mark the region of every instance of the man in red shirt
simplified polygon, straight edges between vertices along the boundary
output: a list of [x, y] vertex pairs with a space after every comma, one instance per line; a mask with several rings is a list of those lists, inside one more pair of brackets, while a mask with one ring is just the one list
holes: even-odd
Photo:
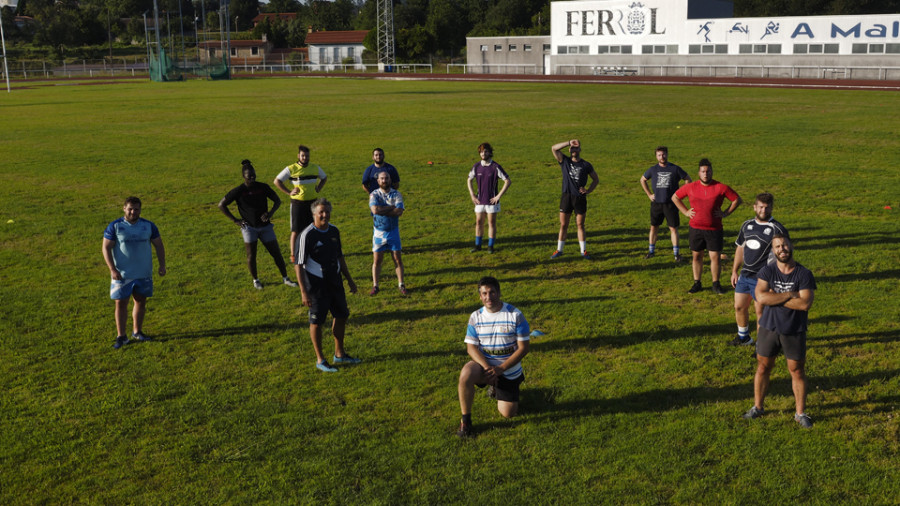
[[[682, 186], [671, 199], [682, 214], [689, 218], [689, 241], [692, 257], [693, 284], [688, 293], [696, 293], [701, 290], [702, 252], [708, 250], [711, 264], [712, 290], [718, 294], [726, 293], [719, 283], [720, 269], [720, 257], [724, 242], [722, 219], [732, 214], [742, 202], [740, 196], [730, 187], [713, 179], [713, 171], [711, 163], [707, 158], [700, 159], [698, 172], [699, 180]], [[721, 211], [721, 205], [726, 198], [731, 202], [727, 210]], [[685, 197], [689, 197], [690, 209], [682, 202]]]

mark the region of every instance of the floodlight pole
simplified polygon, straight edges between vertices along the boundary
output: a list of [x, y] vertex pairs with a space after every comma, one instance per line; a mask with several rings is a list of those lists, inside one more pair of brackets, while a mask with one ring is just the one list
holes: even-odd
[[7, 58], [5, 44], [5, 35], [2, 28], [2, 7], [0, 7], [0, 41], [2, 41], [3, 63], [4, 73], [6, 81], [7, 89], [8, 93], [12, 93], [11, 92], [8, 69], [7, 62]]
[[393, 0], [377, 0], [376, 8], [377, 26], [377, 55], [379, 63], [383, 65], [395, 66], [395, 48], [394, 33]]

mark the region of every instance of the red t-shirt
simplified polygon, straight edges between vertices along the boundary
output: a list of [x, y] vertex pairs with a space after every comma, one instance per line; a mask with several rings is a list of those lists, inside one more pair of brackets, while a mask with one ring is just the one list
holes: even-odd
[[721, 217], [714, 217], [713, 211], [721, 208], [722, 203], [726, 197], [731, 201], [737, 200], [738, 194], [728, 186], [715, 180], [711, 180], [709, 185], [705, 186], [699, 180], [682, 186], [675, 194], [676, 198], [683, 199], [686, 195], [689, 199], [690, 208], [696, 210], [694, 218], [689, 221], [689, 226], [696, 229], [709, 230], [723, 230]]

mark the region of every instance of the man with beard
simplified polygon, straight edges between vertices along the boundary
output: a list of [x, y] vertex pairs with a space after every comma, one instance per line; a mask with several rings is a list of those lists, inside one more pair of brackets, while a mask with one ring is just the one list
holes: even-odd
[[382, 148], [375, 148], [372, 155], [373, 163], [365, 169], [362, 179], [362, 186], [368, 195], [379, 187], [377, 179], [378, 174], [383, 171], [387, 171], [391, 178], [391, 188], [397, 190], [399, 187], [400, 177], [395, 167], [385, 161], [385, 155]]
[[764, 401], [769, 385], [770, 374], [779, 351], [783, 351], [791, 377], [796, 409], [794, 420], [804, 428], [812, 428], [812, 422], [805, 412], [807, 386], [805, 374], [806, 340], [808, 313], [812, 306], [816, 287], [815, 278], [811, 272], [793, 259], [793, 247], [789, 238], [780, 234], [774, 236], [771, 244], [777, 263], [767, 265], [760, 269], [755, 293], [757, 301], [764, 306], [756, 347], [758, 365], [754, 379], [754, 406], [742, 416], [746, 419], [753, 419], [765, 414]]
[[[725, 293], [720, 284], [719, 279], [721, 270], [720, 257], [724, 242], [722, 219], [732, 214], [742, 202], [740, 196], [728, 186], [713, 179], [712, 163], [704, 157], [699, 163], [698, 174], [699, 180], [682, 186], [672, 197], [672, 201], [682, 214], [690, 218], [689, 225], [689, 243], [692, 254], [692, 270], [694, 283], [687, 293], [697, 293], [703, 288], [700, 279], [703, 265], [702, 252], [708, 250], [711, 265], [712, 290], [720, 295]], [[732, 202], [726, 211], [721, 211], [721, 205], [726, 198]], [[691, 207], [689, 210], [681, 200], [688, 196]]]
[[377, 174], [378, 187], [370, 193], [369, 205], [373, 218], [373, 263], [372, 270], [373, 286], [369, 294], [376, 295], [379, 291], [379, 279], [385, 252], [390, 251], [395, 265], [395, 270], [401, 295], [409, 295], [404, 283], [404, 268], [402, 260], [401, 242], [399, 230], [399, 218], [404, 212], [405, 208], [402, 195], [397, 190], [392, 188], [392, 181], [388, 172], [384, 171]]
[[729, 344], [736, 346], [753, 344], [749, 329], [749, 308], [751, 297], [755, 300], [754, 304], [758, 331], [763, 307], [755, 298], [755, 289], [758, 271], [764, 266], [775, 261], [774, 255], [771, 250], [771, 240], [778, 234], [789, 237], [787, 230], [781, 223], [771, 217], [775, 198], [769, 193], [762, 193], [756, 196], [754, 206], [755, 218], [746, 221], [742, 226], [737, 239], [731, 282], [735, 290], [734, 295], [735, 316], [739, 334]]
[[[551, 260], [562, 256], [564, 246], [571, 215], [574, 211], [576, 218], [577, 231], [581, 255], [585, 260], [590, 258], [586, 250], [586, 236], [584, 223], [586, 215], [587, 205], [586, 196], [592, 192], [599, 183], [598, 175], [590, 163], [580, 158], [581, 149], [579, 140], [573, 140], [557, 143], [551, 147], [552, 152], [560, 166], [562, 174], [562, 192], [559, 211], [560, 225], [557, 250], [551, 255]], [[569, 147], [570, 157], [565, 157], [560, 150]], [[589, 187], [585, 187], [589, 176], [592, 181]]]
[[[492, 146], [488, 143], [482, 143], [478, 148], [481, 160], [474, 165], [468, 174], [467, 185], [471, 199], [475, 206], [476, 222], [475, 245], [470, 252], [481, 252], [483, 236], [484, 222], [487, 221], [488, 227], [488, 250], [492, 255], [495, 251], [496, 229], [496, 219], [500, 209], [500, 200], [508, 189], [511, 182], [509, 176], [499, 163], [492, 159], [493, 151]], [[502, 189], [497, 189], [499, 179], [503, 181]], [[477, 185], [477, 196], [473, 185], [473, 180]]]
[[[649, 235], [649, 250], [644, 258], [649, 259], [655, 257], [655, 248], [659, 227], [665, 218], [669, 229], [674, 255], [674, 261], [679, 264], [682, 260], [678, 243], [679, 238], [678, 229], [680, 224], [678, 208], [671, 202], [671, 196], [679, 187], [680, 181], [684, 180], [688, 183], [693, 182], [689, 175], [679, 166], [668, 162], [668, 150], [666, 146], [658, 146], [655, 152], [658, 163], [646, 171], [640, 179], [640, 184], [650, 201], [650, 217], [651, 223]], [[652, 184], [654, 190], [651, 191], [648, 181]]]

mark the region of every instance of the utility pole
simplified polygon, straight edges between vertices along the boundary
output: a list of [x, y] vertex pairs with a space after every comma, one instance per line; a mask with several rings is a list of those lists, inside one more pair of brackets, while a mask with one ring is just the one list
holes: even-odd
[[395, 64], [395, 48], [393, 14], [393, 0], [377, 0], [377, 44], [378, 62], [386, 67], [391, 66], [390, 71]]

